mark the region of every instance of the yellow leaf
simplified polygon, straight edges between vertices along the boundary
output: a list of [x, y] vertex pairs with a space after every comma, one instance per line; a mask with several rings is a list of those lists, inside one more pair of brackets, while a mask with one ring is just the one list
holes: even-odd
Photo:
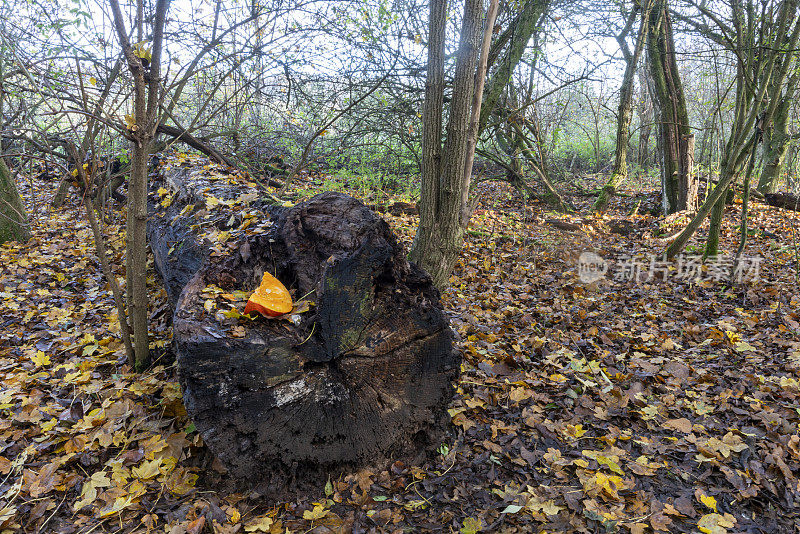
[[16, 516], [17, 512], [17, 508], [15, 507], [6, 506], [0, 510], [0, 525], [4, 524], [7, 521], [11, 519]]
[[238, 509], [234, 508], [231, 510], [229, 510], [229, 522], [232, 524], [237, 524], [239, 523], [241, 519], [241, 515]]
[[163, 187], [160, 187], [157, 191], [157, 193], [160, 198], [163, 197], [169, 193], [169, 190]]
[[206, 197], [206, 208], [210, 210], [219, 205], [220, 204], [220, 200], [213, 196], [210, 196]]
[[735, 517], [730, 514], [726, 513], [722, 515], [715, 513], [703, 515], [698, 522], [698, 529], [702, 532], [708, 534], [725, 534], [728, 532], [728, 528], [731, 528], [735, 525], [736, 521]]
[[611, 471], [620, 475], [625, 475], [621, 468], [614, 459], [605, 456], [599, 455], [595, 458], [597, 462], [602, 465], [606, 465]]
[[129, 495], [124, 497], [117, 497], [112, 504], [100, 510], [99, 515], [100, 518], [105, 518], [116, 514], [132, 504], [132, 499]]
[[455, 417], [459, 414], [467, 410], [463, 407], [459, 407], [461, 408], [450, 408], [448, 409], [448, 413], [452, 419], [453, 418]]
[[53, 429], [56, 425], [58, 421], [58, 420], [54, 418], [49, 421], [43, 424], [42, 424], [40, 428], [44, 431], [47, 432]]
[[174, 494], [180, 496], [187, 493], [193, 489], [199, 477], [197, 474], [191, 473], [186, 468], [177, 468], [170, 476], [166, 483], [170, 491]]
[[567, 424], [566, 433], [572, 437], [579, 438], [586, 434], [587, 430], [583, 429], [582, 424], [572, 425]]
[[139, 466], [132, 468], [131, 473], [136, 477], [145, 480], [153, 478], [161, 473], [159, 469], [162, 463], [162, 459], [154, 459], [156, 460], [145, 461]]
[[561, 511], [566, 509], [565, 507], [559, 506], [555, 504], [554, 500], [549, 500], [544, 502], [541, 508], [541, 510], [545, 515], [550, 516], [555, 516]]
[[137, 126], [135, 117], [131, 114], [126, 114], [124, 117], [125, 124], [128, 130], [135, 131], [139, 128]]
[[233, 308], [229, 310], [221, 313], [227, 318], [236, 319], [242, 317], [242, 315], [237, 309]]
[[715, 498], [711, 496], [708, 496], [704, 494], [700, 494], [700, 501], [709, 508], [716, 512], [717, 512], [717, 502]]
[[135, 56], [149, 63], [152, 57], [151, 53], [151, 49], [145, 45], [145, 41], [142, 41], [133, 45], [133, 52]]
[[91, 77], [89, 78], [89, 82], [92, 86], [96, 86], [97, 82], [97, 81], [95, 77]]
[[46, 366], [51, 364], [49, 355], [47, 355], [42, 351], [38, 350], [35, 355], [31, 356], [31, 360], [37, 368]]
[[320, 519], [326, 516], [329, 512], [329, 510], [326, 510], [323, 504], [315, 504], [314, 509], [312, 510], [307, 510], [303, 512], [303, 518], [312, 521]]
[[588, 479], [583, 482], [584, 490], [591, 495], [599, 494], [604, 498], [608, 497], [614, 500], [619, 500], [620, 498], [617, 491], [624, 488], [624, 482], [621, 477], [615, 475], [609, 476], [601, 472], [597, 472], [594, 476]]
[[81, 495], [81, 499], [73, 506], [75, 506], [74, 510], [77, 511], [90, 504], [97, 498], [97, 489], [102, 488], [109, 487], [111, 482], [104, 471], [98, 471], [91, 476], [84, 484]]
[[245, 532], [261, 532], [265, 533], [269, 532], [271, 527], [273, 523], [273, 519], [269, 517], [265, 516], [263, 517], [254, 519], [245, 526]]
[[526, 388], [522, 387], [516, 387], [511, 390], [509, 397], [513, 402], [518, 403], [531, 397], [532, 391]]
[[556, 505], [553, 500], [542, 501], [540, 497], [533, 496], [528, 499], [525, 508], [534, 513], [541, 512], [549, 516], [557, 515], [561, 511], [565, 509], [564, 507]]
[[467, 517], [463, 522], [463, 526], [460, 530], [460, 534], [477, 534], [482, 528], [482, 524], [480, 519], [476, 519], [471, 517]]
[[601, 452], [590, 450], [585, 450], [581, 453], [588, 458], [595, 459], [600, 465], [604, 465], [614, 472], [620, 475], [625, 475], [618, 463], [620, 458], [616, 455], [611, 454], [607, 456], [599, 453]]
[[486, 403], [485, 401], [479, 398], [469, 398], [469, 397], [465, 399], [465, 404], [466, 404], [468, 408], [473, 409], [477, 407], [481, 408], [485, 407]]
[[728, 340], [732, 343], [737, 343], [741, 338], [740, 334], [734, 331], [728, 330], [727, 329], [724, 333]]
[[312, 301], [306, 300], [302, 300], [295, 303], [292, 310], [291, 314], [296, 314], [308, 312], [315, 303]]

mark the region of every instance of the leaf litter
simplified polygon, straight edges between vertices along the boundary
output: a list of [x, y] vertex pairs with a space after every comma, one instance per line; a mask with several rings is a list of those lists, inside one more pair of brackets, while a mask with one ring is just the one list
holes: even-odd
[[[316, 499], [276, 502], [226, 485], [222, 467], [210, 456], [184, 410], [170, 350], [169, 310], [163, 290], [149, 268], [153, 368], [138, 376], [125, 361], [110, 290], [100, 274], [87, 226], [77, 200], [60, 210], [45, 208], [44, 183], [31, 182], [25, 197], [35, 216], [34, 237], [26, 244], [7, 243], [0, 248], [0, 296], [3, 310], [0, 346], [0, 532], [272, 532], [689, 532], [789, 532], [799, 528], [800, 425], [800, 326], [796, 247], [791, 229], [798, 230], [798, 215], [756, 203], [750, 223], [756, 230], [745, 253], [762, 259], [758, 279], [739, 284], [718, 280], [677, 278], [669, 269], [661, 279], [580, 281], [577, 268], [580, 252], [590, 251], [611, 262], [661, 254], [664, 234], [680, 229], [681, 223], [647, 215], [626, 215], [631, 207], [626, 197], [615, 199], [608, 214], [566, 216], [552, 214], [541, 204], [524, 205], [506, 186], [486, 184], [449, 289], [443, 297], [465, 363], [450, 410], [454, 430], [447, 441], [417, 466], [397, 462], [380, 470], [363, 470], [338, 480], [322, 480]], [[119, 225], [124, 216], [111, 210], [106, 230], [117, 264], [125, 248]], [[413, 215], [383, 215], [408, 246], [417, 223]], [[728, 207], [722, 249], [734, 250], [739, 206]], [[203, 160], [182, 154], [181, 161], [197, 164]], [[622, 220], [632, 232], [614, 233]]]

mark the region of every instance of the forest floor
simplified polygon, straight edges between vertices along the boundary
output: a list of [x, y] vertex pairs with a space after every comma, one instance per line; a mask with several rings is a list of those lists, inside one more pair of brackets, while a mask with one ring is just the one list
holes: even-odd
[[[27, 244], [8, 243], [0, 247], [0, 532], [220, 532], [521, 532], [797, 532], [800, 527], [800, 290], [798, 286], [800, 214], [753, 203], [752, 228], [740, 281], [729, 282], [730, 254], [701, 267], [695, 255], [703, 236], [696, 237], [681, 261], [662, 263], [663, 237], [680, 229], [685, 220], [630, 214], [633, 198], [617, 197], [604, 217], [589, 214], [590, 197], [572, 197], [581, 206], [577, 215], [560, 216], [537, 204], [526, 205], [505, 185], [485, 184], [458, 266], [443, 300], [463, 356], [462, 374], [450, 410], [454, 425], [451, 437], [421, 465], [394, 464], [321, 483], [316, 498], [272, 503], [257, 494], [219, 491], [220, 474], [185, 413], [170, 351], [169, 307], [155, 275], [150, 276], [152, 350], [160, 357], [149, 371], [137, 376], [125, 361], [109, 291], [99, 272], [90, 231], [76, 198], [58, 211], [48, 207], [54, 183], [22, 181], [35, 235]], [[721, 247], [726, 254], [736, 249], [739, 203], [727, 209]], [[116, 262], [122, 255], [119, 206], [111, 206], [107, 231]], [[416, 226], [414, 216], [383, 215], [408, 246]]]

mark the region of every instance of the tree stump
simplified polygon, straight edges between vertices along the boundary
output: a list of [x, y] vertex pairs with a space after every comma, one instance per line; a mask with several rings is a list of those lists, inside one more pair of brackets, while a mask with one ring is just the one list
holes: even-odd
[[[452, 347], [452, 336], [430, 277], [407, 259], [386, 222], [357, 200], [342, 194], [324, 193], [288, 209], [270, 204], [245, 178], [202, 167], [163, 169], [150, 194], [149, 237], [157, 266], [174, 306], [173, 331], [185, 408], [209, 448], [233, 474], [275, 494], [291, 482], [293, 491], [306, 484], [319, 488], [328, 476], [398, 458], [411, 459], [439, 441], [449, 419], [446, 412], [461, 359]], [[236, 317], [250, 293], [257, 287], [265, 270], [274, 275], [294, 294], [295, 310], [282, 318]]]

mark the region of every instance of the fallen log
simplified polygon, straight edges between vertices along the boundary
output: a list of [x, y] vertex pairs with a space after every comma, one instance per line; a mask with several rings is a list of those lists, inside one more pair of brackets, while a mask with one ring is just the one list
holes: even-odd
[[[386, 222], [352, 197], [327, 192], [290, 208], [276, 206], [241, 175], [219, 176], [219, 172], [199, 165], [189, 168], [163, 168], [151, 189], [148, 234], [157, 267], [174, 307], [173, 332], [185, 407], [206, 444], [233, 475], [270, 494], [321, 487], [329, 476], [395, 459], [412, 459], [439, 443], [449, 420], [446, 410], [459, 369], [460, 357], [452, 348], [450, 330], [429, 276], [406, 258]], [[257, 287], [265, 270], [274, 275], [293, 293], [296, 309], [280, 318], [238, 316], [249, 294]]]
[[768, 193], [764, 195], [767, 204], [776, 207], [796, 211], [800, 211], [800, 196], [787, 193]]
[[206, 141], [202, 139], [195, 137], [186, 131], [179, 128], [161, 123], [157, 127], [157, 133], [163, 133], [183, 142], [192, 148], [201, 152], [217, 163], [230, 166], [235, 168], [234, 162], [227, 157]]
[[416, 205], [404, 202], [393, 202], [395, 203], [380, 205], [382, 204], [372, 204], [368, 206], [371, 210], [382, 213], [388, 213], [394, 216], [409, 215], [418, 215], [418, 209]]
[[559, 219], [549, 218], [545, 219], [545, 223], [558, 229], [566, 231], [575, 232], [582, 230], [580, 225]]

